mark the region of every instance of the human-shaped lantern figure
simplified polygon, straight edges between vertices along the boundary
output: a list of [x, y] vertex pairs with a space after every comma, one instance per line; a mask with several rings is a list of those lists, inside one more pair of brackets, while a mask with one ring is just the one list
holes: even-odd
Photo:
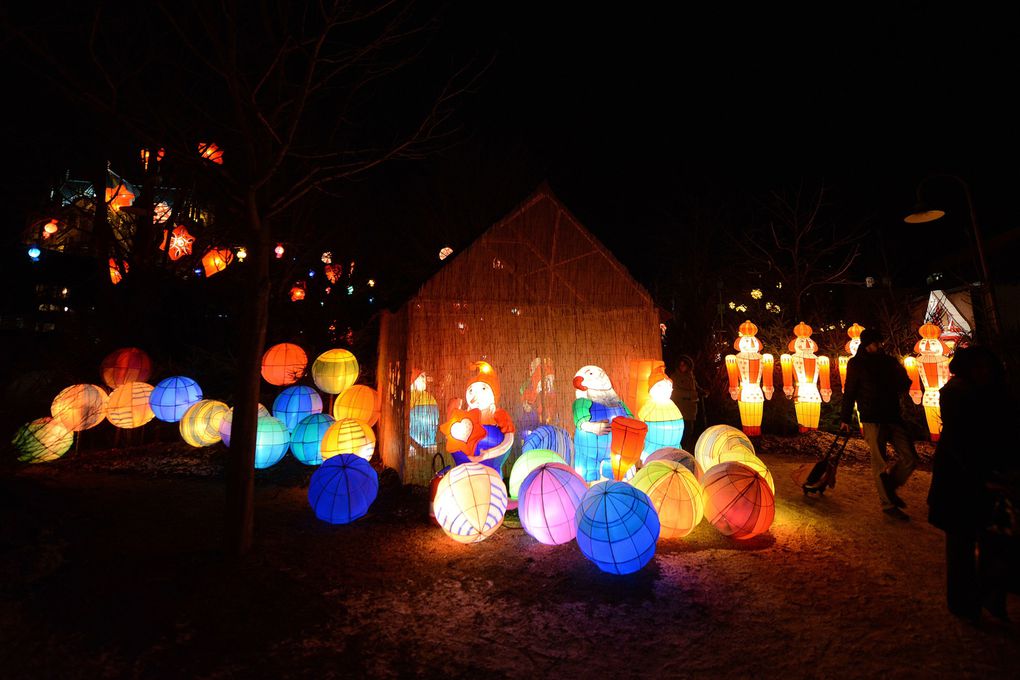
[[447, 449], [456, 465], [471, 462], [482, 463], [501, 473], [502, 464], [514, 441], [514, 425], [506, 411], [497, 407], [499, 396], [499, 380], [492, 366], [481, 360], [473, 366], [477, 372], [467, 387], [466, 394], [467, 412], [456, 407], [451, 408], [448, 421], [440, 428], [448, 438]]
[[[850, 340], [843, 346], [848, 355], [842, 355], [838, 357], [838, 369], [842, 390], [845, 392], [847, 366], [850, 359], [856, 356], [861, 344], [860, 337], [865, 328], [854, 322], [847, 330], [847, 334]], [[859, 416], [856, 402], [854, 408], [854, 415], [859, 423]], [[860, 427], [863, 437], [863, 423]]]
[[[910, 394], [914, 403], [924, 405], [931, 441], [938, 442], [942, 427], [939, 392], [950, 378], [949, 367], [948, 346], [940, 339], [941, 331], [940, 326], [930, 323], [920, 326], [919, 333], [922, 339], [915, 344], [914, 350], [918, 355], [915, 361], [909, 359], [905, 363], [911, 382]], [[921, 390], [923, 384], [923, 395]]]
[[649, 399], [640, 409], [638, 418], [647, 424], [648, 429], [641, 458], [642, 462], [652, 453], [662, 448], [680, 448], [685, 425], [682, 413], [671, 399], [673, 384], [671, 379], [667, 377], [663, 366], [659, 365], [652, 370], [649, 379]]
[[439, 407], [433, 395], [428, 392], [428, 377], [424, 372], [416, 368], [411, 373], [409, 404], [409, 434], [413, 441], [420, 447], [429, 448], [436, 444], [436, 434], [439, 423]]
[[771, 354], [761, 354], [762, 344], [756, 337], [757, 327], [748, 320], [740, 325], [734, 347], [739, 352], [735, 355], [727, 355], [725, 359], [729, 383], [729, 392], [732, 399], [737, 400], [743, 432], [749, 436], [760, 436], [764, 399], [771, 399], [774, 390], [773, 385], [774, 359]]
[[795, 338], [789, 343], [789, 348], [794, 354], [782, 354], [781, 361], [784, 384], [784, 394], [789, 398], [793, 398], [800, 432], [817, 429], [820, 416], [820, 403], [824, 400], [827, 404], [831, 398], [830, 377], [830, 363], [828, 357], [815, 355], [818, 346], [811, 338], [812, 328], [801, 321], [794, 329]]
[[599, 366], [589, 365], [581, 368], [574, 376], [575, 400], [573, 405], [575, 457], [575, 469], [590, 484], [602, 478], [612, 479], [613, 475], [610, 468], [611, 420], [619, 416], [633, 417], [631, 411], [617, 394], [607, 373]]

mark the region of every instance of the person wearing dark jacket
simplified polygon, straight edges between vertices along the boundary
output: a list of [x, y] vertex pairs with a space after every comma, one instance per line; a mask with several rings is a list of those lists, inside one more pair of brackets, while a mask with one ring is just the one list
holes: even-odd
[[[896, 519], [908, 520], [909, 516], [900, 509], [907, 506], [895, 491], [909, 479], [918, 462], [912, 439], [902, 421], [899, 398], [909, 392], [910, 380], [903, 366], [893, 357], [883, 352], [881, 346], [883, 338], [876, 330], [869, 328], [861, 333], [859, 351], [848, 363], [841, 412], [841, 431], [849, 432], [853, 421], [853, 407], [857, 404], [864, 437], [869, 448], [876, 485], [883, 512]], [[888, 443], [892, 444], [897, 457], [894, 465], [887, 467], [884, 454]]]
[[[929, 522], [946, 532], [946, 576], [948, 608], [955, 616], [977, 621], [983, 606], [996, 618], [1006, 619], [1006, 588], [994, 551], [994, 543], [983, 530], [991, 521], [994, 498], [987, 487], [1017, 467], [1015, 452], [1005, 434], [1012, 415], [1002, 364], [992, 351], [982, 347], [958, 349], [950, 364], [951, 378], [939, 392], [943, 430], [934, 455], [931, 486], [928, 497]], [[975, 561], [975, 547], [979, 555]]]

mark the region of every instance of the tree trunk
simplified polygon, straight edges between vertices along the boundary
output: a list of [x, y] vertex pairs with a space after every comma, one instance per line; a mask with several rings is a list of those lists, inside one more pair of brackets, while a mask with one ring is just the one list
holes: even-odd
[[230, 454], [228, 460], [226, 498], [227, 504], [226, 551], [229, 556], [242, 557], [252, 546], [254, 503], [254, 467], [257, 421], [257, 411], [261, 374], [261, 362], [267, 327], [270, 283], [269, 274], [270, 240], [263, 224], [253, 195], [249, 195], [247, 208], [252, 234], [257, 238], [247, 263], [251, 295], [241, 300], [243, 335], [235, 394], [235, 404], [232, 418]]

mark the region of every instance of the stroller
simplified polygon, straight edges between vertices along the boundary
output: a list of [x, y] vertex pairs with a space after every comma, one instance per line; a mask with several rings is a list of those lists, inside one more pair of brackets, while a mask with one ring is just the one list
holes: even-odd
[[835, 488], [837, 468], [850, 438], [849, 433], [837, 433], [827, 450], [819, 461], [813, 464], [807, 464], [798, 469], [794, 475], [794, 479], [801, 487], [805, 495], [818, 494], [822, 496], [827, 488]]

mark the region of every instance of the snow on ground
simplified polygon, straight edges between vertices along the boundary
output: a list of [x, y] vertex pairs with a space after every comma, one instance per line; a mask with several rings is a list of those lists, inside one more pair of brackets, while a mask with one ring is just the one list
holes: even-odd
[[[218, 556], [223, 492], [215, 457], [182, 461], [143, 462], [151, 453], [79, 455], [74, 459], [0, 475], [0, 667], [6, 677], [362, 677], [366, 676], [596, 677], [1015, 677], [1020, 643], [1018, 628], [986, 620], [979, 629], [956, 620], [944, 610], [942, 534], [923, 521], [929, 473], [919, 470], [902, 493], [913, 521], [900, 523], [881, 514], [863, 447], [856, 441], [834, 489], [821, 498], [805, 498], [790, 477], [832, 436], [817, 434], [797, 439], [765, 438], [758, 451], [774, 473], [778, 494], [776, 519], [770, 533], [745, 542], [729, 540], [704, 523], [685, 539], [662, 541], [652, 562], [637, 574], [621, 577], [600, 573], [573, 545], [542, 546], [518, 529], [504, 527], [484, 543], [462, 547], [425, 521], [425, 497], [384, 477], [380, 496], [370, 515], [350, 526], [335, 527], [317, 521], [305, 502], [308, 471], [296, 465], [258, 475], [256, 545], [252, 558], [235, 564]], [[1011, 615], [1020, 621], [1020, 605], [1011, 599]]]

